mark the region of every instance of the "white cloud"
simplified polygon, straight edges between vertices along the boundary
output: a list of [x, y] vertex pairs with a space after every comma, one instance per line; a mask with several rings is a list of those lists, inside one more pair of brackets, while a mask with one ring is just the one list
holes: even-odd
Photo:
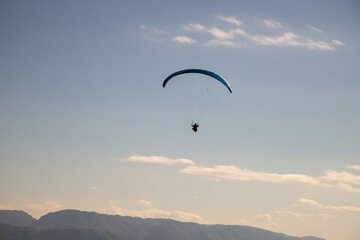
[[139, 200], [138, 202], [141, 206], [148, 207], [148, 208], [152, 207], [152, 203], [150, 201], [144, 200]]
[[299, 42], [299, 46], [302, 46], [307, 48], [311, 50], [322, 50], [333, 51], [335, 50], [335, 46], [332, 44], [327, 42], [321, 41], [316, 41], [309, 39], [304, 39], [304, 41], [303, 42]]
[[360, 172], [360, 165], [347, 165], [347, 168], [350, 169], [355, 170], [359, 170]]
[[[335, 50], [335, 45], [346, 45], [340, 41], [334, 40], [330, 43], [321, 41], [316, 41], [294, 34], [296, 33], [288, 32], [278, 36], [273, 36], [259, 35], [257, 34], [253, 35], [249, 34], [243, 29], [234, 29], [227, 31], [217, 28], [212, 28], [207, 31], [218, 39], [224, 40], [235, 39], [237, 35], [249, 40], [257, 45], [267, 46], [288, 47], [303, 47], [314, 50]], [[236, 46], [236, 43], [232, 40], [232, 44], [228, 44], [228, 46]]]
[[164, 33], [164, 31], [160, 30], [160, 29], [148, 26], [144, 24], [141, 24], [139, 27], [141, 30], [142, 31], [141, 36], [145, 39], [149, 41], [157, 42], [161, 42], [163, 41], [161, 37]]
[[360, 175], [356, 175], [346, 172], [339, 172], [330, 170], [324, 171], [324, 175], [315, 177], [303, 174], [293, 173], [272, 173], [253, 171], [245, 168], [241, 168], [231, 165], [217, 165], [213, 167], [206, 167], [197, 165], [191, 160], [182, 158], [178, 159], [174, 159], [161, 156], [148, 156], [132, 155], [127, 158], [120, 159], [120, 161], [129, 162], [134, 162], [158, 164], [165, 164], [171, 166], [177, 164], [187, 165], [186, 167], [179, 170], [180, 173], [191, 175], [196, 175], [204, 177], [205, 180], [219, 181], [223, 180], [240, 181], [252, 181], [270, 183], [292, 183], [309, 185], [330, 188], [335, 188], [349, 192], [360, 193], [360, 188], [353, 185], [360, 185]]
[[333, 216], [330, 215], [325, 213], [299, 213], [292, 211], [286, 211], [285, 213], [289, 215], [293, 216], [299, 220], [301, 221], [305, 221], [305, 218], [308, 217], [319, 217], [323, 220], [324, 220], [328, 219]]
[[202, 218], [197, 214], [189, 212], [179, 211], [167, 211], [155, 208], [151, 208], [143, 210], [132, 210], [124, 208], [121, 208], [117, 206], [111, 206], [110, 208], [104, 211], [105, 210], [101, 211], [108, 214], [115, 214], [125, 216], [129, 216], [145, 218], [161, 218], [172, 219], [185, 222], [201, 222]]
[[99, 187], [95, 186], [91, 186], [90, 189], [94, 191], [101, 191], [101, 189]]
[[324, 31], [320, 29], [313, 26], [307, 25], [308, 28], [316, 32], [322, 33]]
[[218, 16], [217, 18], [223, 21], [230, 23], [232, 23], [238, 26], [242, 26], [243, 24], [243, 22], [239, 20], [234, 17], [231, 16], [227, 17], [222, 16]]
[[[188, 25], [181, 25], [183, 30], [188, 31], [190, 35], [179, 35], [171, 39], [172, 41], [184, 44], [193, 44], [198, 42], [193, 34], [204, 33], [208, 33], [212, 38], [201, 36], [202, 42], [200, 42], [201, 46], [215, 46], [238, 47], [251, 46], [249, 43], [260, 46], [291, 47], [305, 48], [311, 50], [335, 51], [337, 47], [346, 45], [345, 43], [339, 40], [326, 41], [316, 40], [290, 32], [284, 32], [281, 34], [276, 36], [266, 35], [258, 32], [250, 34], [243, 29], [237, 28], [227, 28], [209, 27], [196, 22]], [[161, 42], [164, 40], [160, 37], [165, 31], [142, 24], [140, 27], [145, 33], [143, 37], [147, 40]], [[274, 29], [283, 29], [282, 24], [281, 23], [271, 19], [262, 19], [262, 23], [269, 28]], [[234, 26], [239, 27], [243, 26], [243, 22], [231, 16], [230, 17], [218, 16], [217, 19], [234, 24]], [[314, 31], [321, 32], [322, 30], [309, 25], [306, 26]]]
[[334, 40], [331, 42], [335, 45], [342, 46], [347, 45], [343, 42], [338, 40]]
[[249, 181], [254, 181], [274, 183], [300, 183], [312, 185], [327, 186], [329, 185], [320, 182], [320, 181], [313, 177], [301, 174], [282, 174], [272, 173], [256, 172], [246, 169], [239, 168], [235, 166], [218, 165], [212, 168], [193, 165], [180, 170], [181, 173], [193, 175], [198, 175], [228, 180]]
[[358, 193], [360, 192], [360, 188], [352, 186], [355, 185], [360, 185], [360, 176], [345, 172], [325, 171], [325, 175], [318, 177], [309, 176], [304, 174], [289, 173], [285, 174], [274, 173], [258, 172], [230, 165], [218, 165], [214, 167], [205, 167], [193, 164], [178, 171], [184, 174], [204, 176], [205, 179], [218, 181], [220, 180], [243, 181], [253, 181], [271, 183], [296, 183], [329, 188], [335, 188], [349, 192]]
[[360, 188], [352, 185], [360, 185], [360, 176], [345, 172], [340, 172], [327, 170], [323, 176], [317, 177], [310, 176], [303, 174], [290, 173], [286, 174], [259, 172], [230, 165], [218, 165], [214, 167], [205, 167], [193, 164], [178, 171], [184, 174], [204, 176], [204, 179], [218, 181], [222, 180], [243, 181], [252, 181], [272, 183], [296, 183], [329, 188], [335, 188], [349, 192], [360, 193]]
[[195, 163], [191, 160], [183, 158], [179, 159], [173, 159], [161, 156], [147, 156], [133, 155], [131, 156], [127, 157], [129, 158], [120, 159], [120, 161], [131, 162], [151, 163], [160, 164], [165, 164], [170, 166], [176, 164], [181, 164], [192, 165]]
[[278, 22], [274, 20], [268, 19], [264, 19], [262, 20], [265, 26], [269, 28], [280, 28], [282, 27], [281, 23]]
[[232, 41], [224, 40], [214, 39], [212, 40], [211, 40], [205, 43], [204, 46], [210, 47], [211, 46], [224, 46], [232, 47], [236, 47], [240, 46], [236, 44]]
[[189, 25], [185, 25], [184, 24], [183, 29], [187, 31], [197, 32], [201, 32], [206, 30], [206, 27], [200, 24], [187, 24]]
[[301, 206], [310, 206], [312, 207], [324, 209], [336, 211], [341, 211], [356, 212], [360, 212], [360, 207], [354, 206], [343, 206], [325, 205], [320, 203], [314, 200], [304, 198], [300, 198], [302, 199], [299, 199], [297, 204], [294, 205]]
[[323, 206], [323, 207], [330, 210], [341, 211], [347, 211], [356, 212], [360, 212], [360, 207], [354, 206], [338, 206], [327, 205]]
[[158, 34], [163, 34], [163, 31], [157, 28], [146, 26], [148, 25], [141, 24], [140, 26], [140, 30], [141, 29], [151, 34], [160, 35]]
[[242, 35], [246, 37], [256, 44], [266, 46], [289, 47], [289, 46], [296, 47], [304, 47], [313, 50], [331, 50], [331, 51], [335, 50], [335, 48], [333, 44], [321, 41], [316, 41], [309, 39], [303, 37], [291, 32], [287, 32], [282, 35], [273, 37], [268, 36], [264, 35], [250, 35], [243, 31]]
[[[231, 44], [226, 44], [232, 47], [237, 45], [234, 40], [239, 36], [243, 37], [253, 43], [257, 45], [267, 46], [286, 47], [303, 47], [312, 50], [317, 50], [334, 51], [336, 46], [342, 46], [346, 44], [338, 40], [333, 40], [330, 42], [312, 40], [312, 39], [302, 36], [296, 34], [292, 32], [286, 32], [281, 35], [275, 36], [271, 36], [259, 34], [251, 34], [247, 33], [244, 29], [232, 29], [228, 30], [216, 28], [211, 28], [207, 31], [218, 39], [227, 40], [232, 40]], [[270, 19], [263, 19], [263, 23], [270, 28], [281, 28], [282, 26], [280, 23]]]
[[271, 37], [263, 35], [246, 35], [249, 39], [255, 43], [260, 45], [273, 46], [298, 46], [299, 44], [298, 39], [301, 38], [297, 35], [291, 32], [287, 32], [282, 35], [279, 36]]
[[185, 36], [177, 36], [173, 38], [172, 39], [172, 40], [179, 43], [190, 44], [196, 43], [197, 42], [193, 39], [189, 37]]
[[360, 175], [355, 175], [351, 173], [347, 172], [339, 172], [331, 170], [327, 170], [326, 172], [325, 170], [325, 176], [322, 176], [321, 179], [330, 182], [339, 182], [352, 184], [356, 185], [360, 185]]
[[120, 207], [120, 200], [109, 200], [110, 206], [108, 209], [101, 209], [99, 212], [106, 214], [110, 214], [126, 216], [130, 216], [144, 218], [159, 218], [172, 219], [184, 222], [192, 222], [205, 223], [201, 217], [198, 214], [189, 212], [174, 210], [176, 211], [167, 211], [160, 209], [152, 207], [152, 202], [145, 200], [140, 200], [136, 202], [142, 206], [146, 207], [146, 209], [138, 210], [134, 210]]
[[342, 183], [337, 183], [336, 186], [338, 188], [349, 192], [360, 193], [360, 188], [353, 187], [353, 186], [348, 184]]
[[208, 32], [214, 36], [215, 38], [225, 40], [233, 39], [234, 37], [235, 36], [233, 31], [228, 31], [228, 32], [224, 30], [217, 28], [211, 28], [207, 30], [209, 31]]
[[302, 198], [298, 200], [298, 203], [302, 205], [305, 205], [315, 207], [321, 207], [322, 205], [318, 202], [314, 200], [303, 198]]

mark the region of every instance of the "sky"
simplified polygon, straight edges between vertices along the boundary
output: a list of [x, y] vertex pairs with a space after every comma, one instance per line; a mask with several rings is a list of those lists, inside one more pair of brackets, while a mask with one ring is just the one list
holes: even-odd
[[[65, 209], [75, 209], [148, 218], [169, 218], [181, 221], [214, 224], [248, 225], [296, 236], [312, 235], [330, 240], [356, 240], [360, 238], [360, 103], [360, 5], [358, 1], [307, 0], [299, 1], [159, 1], [80, 1], [2, 0], [0, 6], [0, 208], [23, 210], [37, 218], [47, 213]], [[171, 73], [188, 67], [211, 70], [226, 78], [234, 90], [231, 94], [215, 80], [196, 74], [176, 77], [163, 89], [162, 82]], [[200, 121], [199, 131], [195, 134], [190, 127], [191, 121]]]

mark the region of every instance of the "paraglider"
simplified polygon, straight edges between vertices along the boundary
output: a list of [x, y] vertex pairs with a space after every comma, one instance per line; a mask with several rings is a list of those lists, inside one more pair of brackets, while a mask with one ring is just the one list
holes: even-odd
[[[202, 74], [210, 77], [212, 77], [208, 79], [214, 79], [218, 81], [224, 86], [225, 86], [230, 93], [232, 93], [232, 89], [230, 85], [224, 78], [217, 74], [213, 72], [207, 70], [199, 69], [185, 69], [173, 73], [166, 78], [163, 82], [162, 86], [165, 88], [169, 81], [175, 77], [179, 75], [185, 74], [192, 73]], [[198, 131], [199, 126], [199, 122], [195, 123], [192, 123], [191, 126], [193, 131], [196, 132]]]
[[199, 123], [192, 123], [191, 126], [192, 126], [192, 130], [195, 132], [197, 132], [198, 126], [199, 128]]

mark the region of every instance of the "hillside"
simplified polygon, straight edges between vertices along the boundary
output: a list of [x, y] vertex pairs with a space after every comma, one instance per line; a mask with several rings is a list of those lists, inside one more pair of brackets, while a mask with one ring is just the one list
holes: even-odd
[[133, 217], [127, 217], [116, 215], [110, 215], [100, 214], [93, 212], [86, 212], [75, 210], [65, 210], [48, 214], [42, 217], [30, 226], [39, 229], [62, 229], [66, 228], [85, 229], [102, 229], [113, 233], [127, 240], [136, 240], [140, 239], [149, 240], [153, 239], [162, 240], [194, 240], [192, 239], [201, 240], [266, 240], [321, 240], [323, 239], [312, 237], [293, 237], [257, 228], [245, 226], [209, 225], [204, 225], [193, 223], [187, 223], [164, 219], [145, 219]]
[[180, 222], [168, 219], [145, 219], [134, 217], [101, 214], [94, 212], [87, 212], [76, 210], [65, 210], [47, 214], [36, 220], [26, 213], [22, 211], [16, 211], [0, 210], [0, 239], [5, 240], [9, 239], [14, 240], [32, 240], [39, 239], [58, 240], [62, 239], [77, 240], [155, 240], [260, 240], [324, 240], [316, 237], [294, 237], [257, 228], [246, 226], [212, 225], [205, 225], [194, 223], [190, 223]]
[[0, 223], [7, 224], [14, 226], [27, 226], [36, 221], [33, 217], [23, 211], [13, 210], [0, 210]]
[[18, 227], [2, 224], [0, 224], [0, 240], [37, 240], [41, 239], [52, 240], [105, 240], [124, 240], [116, 235], [103, 230], [97, 229], [62, 229], [42, 230], [36, 229], [29, 227]]

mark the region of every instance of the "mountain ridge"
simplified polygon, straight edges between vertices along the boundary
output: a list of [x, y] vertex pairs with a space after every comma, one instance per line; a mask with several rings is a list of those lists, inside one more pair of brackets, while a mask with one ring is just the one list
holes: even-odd
[[21, 210], [0, 210], [0, 223], [3, 223], [8, 224], [14, 226], [18, 226], [20, 227], [27, 226], [36, 221], [37, 220], [27, 213]]
[[194, 240], [266, 240], [323, 240], [325, 239], [314, 237], [293, 237], [281, 233], [277, 233], [254, 227], [238, 225], [220, 225], [222, 224], [209, 225], [187, 222], [181, 222], [169, 219], [156, 219], [102, 214], [94, 212], [89, 212], [72, 209], [68, 209], [46, 214], [37, 220], [27, 226], [40, 231], [49, 230], [54, 230], [69, 229], [78, 230], [82, 229], [97, 230], [103, 230], [110, 234], [114, 234], [122, 239], [129, 240]]
[[41, 239], [52, 240], [64, 240], [62, 239], [71, 240], [124, 240], [124, 239], [115, 234], [106, 231], [101, 229], [37, 229], [30, 227], [18, 227], [0, 223], [0, 240], [37, 240]]

